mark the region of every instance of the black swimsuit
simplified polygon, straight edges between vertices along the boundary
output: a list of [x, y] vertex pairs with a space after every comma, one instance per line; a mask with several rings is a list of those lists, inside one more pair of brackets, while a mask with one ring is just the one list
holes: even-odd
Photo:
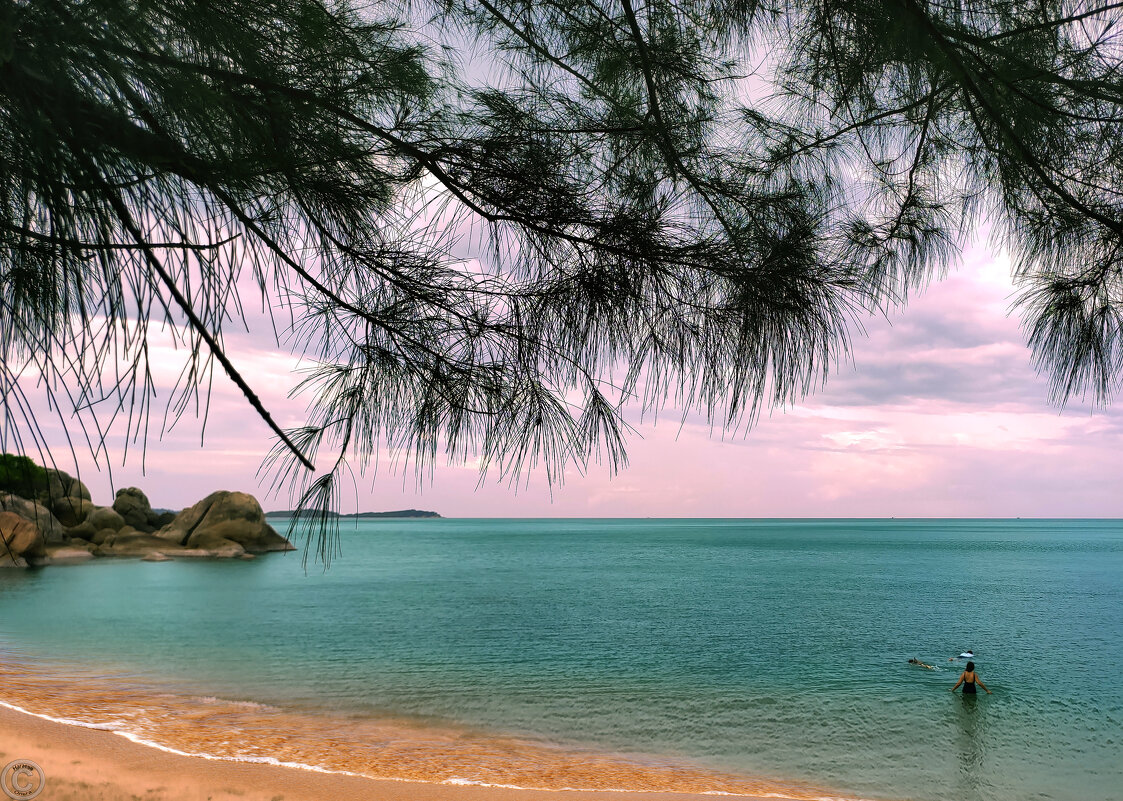
[[965, 694], [977, 694], [976, 686], [974, 681], [967, 681], [965, 678], [962, 691]]

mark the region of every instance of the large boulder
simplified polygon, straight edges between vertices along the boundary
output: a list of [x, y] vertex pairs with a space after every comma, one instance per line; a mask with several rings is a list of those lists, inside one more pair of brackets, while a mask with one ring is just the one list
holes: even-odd
[[218, 491], [180, 513], [172, 522], [157, 532], [157, 536], [192, 549], [229, 549], [224, 545], [223, 540], [239, 545], [244, 552], [255, 553], [295, 550], [294, 546], [267, 523], [260, 505], [252, 495], [240, 492]]
[[125, 523], [141, 531], [150, 532], [154, 530], [149, 521], [152, 514], [151, 504], [145, 494], [139, 488], [129, 487], [118, 491], [112, 507], [123, 519]]
[[71, 496], [66, 496], [53, 499], [51, 505], [51, 511], [64, 527], [74, 527], [84, 522], [93, 510], [97, 507], [89, 500]]
[[108, 507], [96, 507], [87, 517], [86, 522], [96, 531], [103, 529], [111, 529], [118, 532], [126, 523], [123, 517], [114, 508]]
[[45, 471], [48, 478], [47, 498], [51, 503], [61, 498], [72, 497], [85, 500], [91, 500], [91, 493], [84, 483], [62, 471], [48, 468]]
[[41, 530], [45, 543], [61, 543], [65, 541], [64, 527], [52, 513], [43, 505], [10, 493], [0, 493], [0, 511], [10, 511], [35, 524]]
[[24, 566], [27, 559], [45, 555], [44, 538], [39, 526], [11, 511], [2, 511], [0, 515], [0, 566]]

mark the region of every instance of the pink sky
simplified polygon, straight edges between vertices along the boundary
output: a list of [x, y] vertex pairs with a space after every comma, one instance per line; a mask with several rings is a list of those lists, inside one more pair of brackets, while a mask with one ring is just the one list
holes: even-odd
[[[1048, 382], [1034, 373], [1017, 318], [1007, 316], [1013, 293], [1006, 259], [978, 246], [966, 252], [957, 270], [885, 320], [869, 320], [865, 337], [855, 334], [852, 363], [841, 367], [824, 388], [794, 407], [765, 412], [750, 433], [723, 437], [692, 421], [682, 426], [673, 410], [639, 427], [628, 448], [630, 466], [615, 478], [595, 466], [584, 476], [573, 471], [552, 491], [538, 473], [516, 490], [492, 480], [480, 487], [474, 466], [438, 466], [432, 480], [419, 487], [413, 473], [382, 468], [359, 484], [343, 511], [424, 508], [449, 516], [896, 517], [1123, 517], [1117, 472], [1123, 450], [1123, 414], [1115, 407], [1095, 411], [1077, 402], [1062, 410], [1048, 404]], [[131, 446], [123, 465], [120, 437], [114, 454], [113, 487], [141, 486], [157, 507], [180, 508], [219, 488], [255, 493], [267, 509], [288, 507], [288, 497], [272, 498], [255, 474], [271, 443], [270, 433], [224, 376], [217, 374], [205, 447], [199, 447], [199, 422], [186, 418], [160, 439], [156, 414], [143, 474], [139, 446]], [[229, 337], [233, 358], [282, 426], [300, 424], [303, 402], [288, 401], [294, 358], [284, 350], [261, 350], [250, 337]], [[80, 452], [81, 473], [98, 504], [112, 501], [109, 475]], [[160, 383], [173, 381], [183, 354], [169, 354]], [[63, 442], [58, 422], [45, 426], [53, 443]], [[61, 448], [56, 454], [65, 470], [67, 455]]]

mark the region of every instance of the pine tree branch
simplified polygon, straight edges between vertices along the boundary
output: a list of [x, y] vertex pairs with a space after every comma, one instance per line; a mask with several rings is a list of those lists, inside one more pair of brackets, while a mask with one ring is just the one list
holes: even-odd
[[1018, 154], [1033, 174], [1054, 194], [1083, 215], [1100, 223], [1117, 236], [1123, 237], [1123, 222], [1114, 219], [1085, 204], [1052, 178], [1034, 153], [1016, 133], [1005, 118], [990, 102], [967, 67], [963, 63], [956, 48], [950, 44], [940, 29], [936, 26], [916, 0], [901, 0], [904, 6], [928, 34], [936, 47], [945, 58], [949, 68], [957, 75], [963, 87], [986, 113], [989, 121], [1001, 132], [1004, 139]]
[[190, 323], [194, 331], [206, 344], [210, 352], [219, 362], [228, 376], [241, 391], [257, 414], [308, 470], [315, 471], [315, 465], [300, 450], [274, 420], [259, 398], [226, 355], [224, 349], [198, 316], [190, 303], [177, 286], [151, 248], [147, 246], [146, 239], [134, 221], [125, 204], [116, 191], [105, 185], [104, 196], [113, 209], [122, 225], [134, 240], [149, 266], [158, 277]]

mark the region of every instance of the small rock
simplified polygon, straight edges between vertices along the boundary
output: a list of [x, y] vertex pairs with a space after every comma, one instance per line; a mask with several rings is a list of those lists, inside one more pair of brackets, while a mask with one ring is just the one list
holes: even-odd
[[163, 553], [158, 551], [149, 553], [142, 557], [142, 561], [157, 562], [172, 561], [172, 558]]

